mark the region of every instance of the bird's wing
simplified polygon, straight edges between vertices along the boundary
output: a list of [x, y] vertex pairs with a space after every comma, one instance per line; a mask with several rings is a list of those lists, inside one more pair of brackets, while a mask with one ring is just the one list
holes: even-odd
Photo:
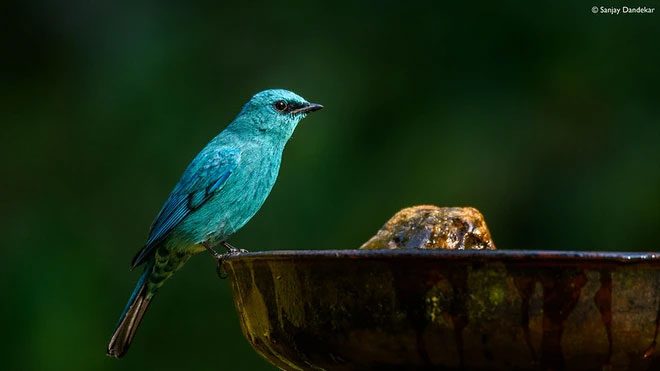
[[154, 252], [156, 248], [179, 223], [192, 212], [199, 208], [215, 194], [220, 191], [237, 166], [240, 161], [240, 153], [237, 149], [228, 147], [222, 147], [210, 154], [199, 159], [203, 163], [198, 166], [191, 165], [172, 192], [152, 225], [148, 239], [145, 245], [132, 260], [131, 269], [143, 263]]

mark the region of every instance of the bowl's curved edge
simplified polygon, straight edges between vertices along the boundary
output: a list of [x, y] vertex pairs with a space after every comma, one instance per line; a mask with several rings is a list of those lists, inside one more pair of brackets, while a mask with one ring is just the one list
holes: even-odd
[[372, 250], [346, 249], [344, 250], [280, 250], [249, 252], [225, 256], [225, 260], [229, 262], [237, 260], [275, 260], [308, 259], [398, 259], [421, 258], [466, 261], [501, 261], [514, 262], [518, 261], [525, 262], [539, 261], [548, 262], [581, 262], [634, 264], [638, 263], [649, 264], [653, 266], [660, 266], [660, 252], [616, 252], [582, 251], [527, 250], [428, 250], [420, 249]]

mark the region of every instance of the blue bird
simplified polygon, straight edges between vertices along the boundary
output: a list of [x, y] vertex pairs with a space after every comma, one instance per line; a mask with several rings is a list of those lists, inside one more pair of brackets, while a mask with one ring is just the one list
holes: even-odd
[[133, 258], [131, 268], [144, 264], [144, 270], [137, 283], [122, 314], [107, 347], [107, 354], [118, 359], [126, 353], [144, 314], [157, 291], [192, 255], [207, 250], [216, 255], [214, 248], [221, 245], [233, 253], [238, 251], [226, 241], [250, 220], [260, 208], [271, 191], [279, 171], [283, 149], [300, 121], [309, 113], [321, 109], [321, 105], [309, 102], [294, 93], [286, 90], [275, 89], [263, 91], [253, 96], [243, 107], [234, 120], [202, 149], [188, 166], [166, 201], [152, 225], [146, 244]]

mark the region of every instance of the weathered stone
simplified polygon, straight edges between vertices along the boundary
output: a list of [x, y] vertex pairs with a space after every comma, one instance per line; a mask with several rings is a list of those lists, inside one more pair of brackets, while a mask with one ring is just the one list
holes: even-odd
[[368, 241], [362, 245], [360, 249], [392, 249], [403, 248], [459, 250], [468, 249], [480, 250], [485, 249], [496, 249], [482, 215], [477, 209], [470, 207], [439, 207], [431, 205], [422, 205], [403, 209], [398, 212]]

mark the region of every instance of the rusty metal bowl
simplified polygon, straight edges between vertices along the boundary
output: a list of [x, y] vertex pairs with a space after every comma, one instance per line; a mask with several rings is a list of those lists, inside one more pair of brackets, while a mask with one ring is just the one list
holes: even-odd
[[339, 250], [335, 251], [286, 251], [247, 253], [229, 257], [222, 263], [231, 280], [234, 299], [244, 334], [256, 351], [277, 367], [286, 370], [383, 370], [406, 369], [533, 370], [539, 369], [606, 370], [660, 370], [660, 351], [655, 351], [660, 323], [660, 253], [553, 252], [540, 251]]

